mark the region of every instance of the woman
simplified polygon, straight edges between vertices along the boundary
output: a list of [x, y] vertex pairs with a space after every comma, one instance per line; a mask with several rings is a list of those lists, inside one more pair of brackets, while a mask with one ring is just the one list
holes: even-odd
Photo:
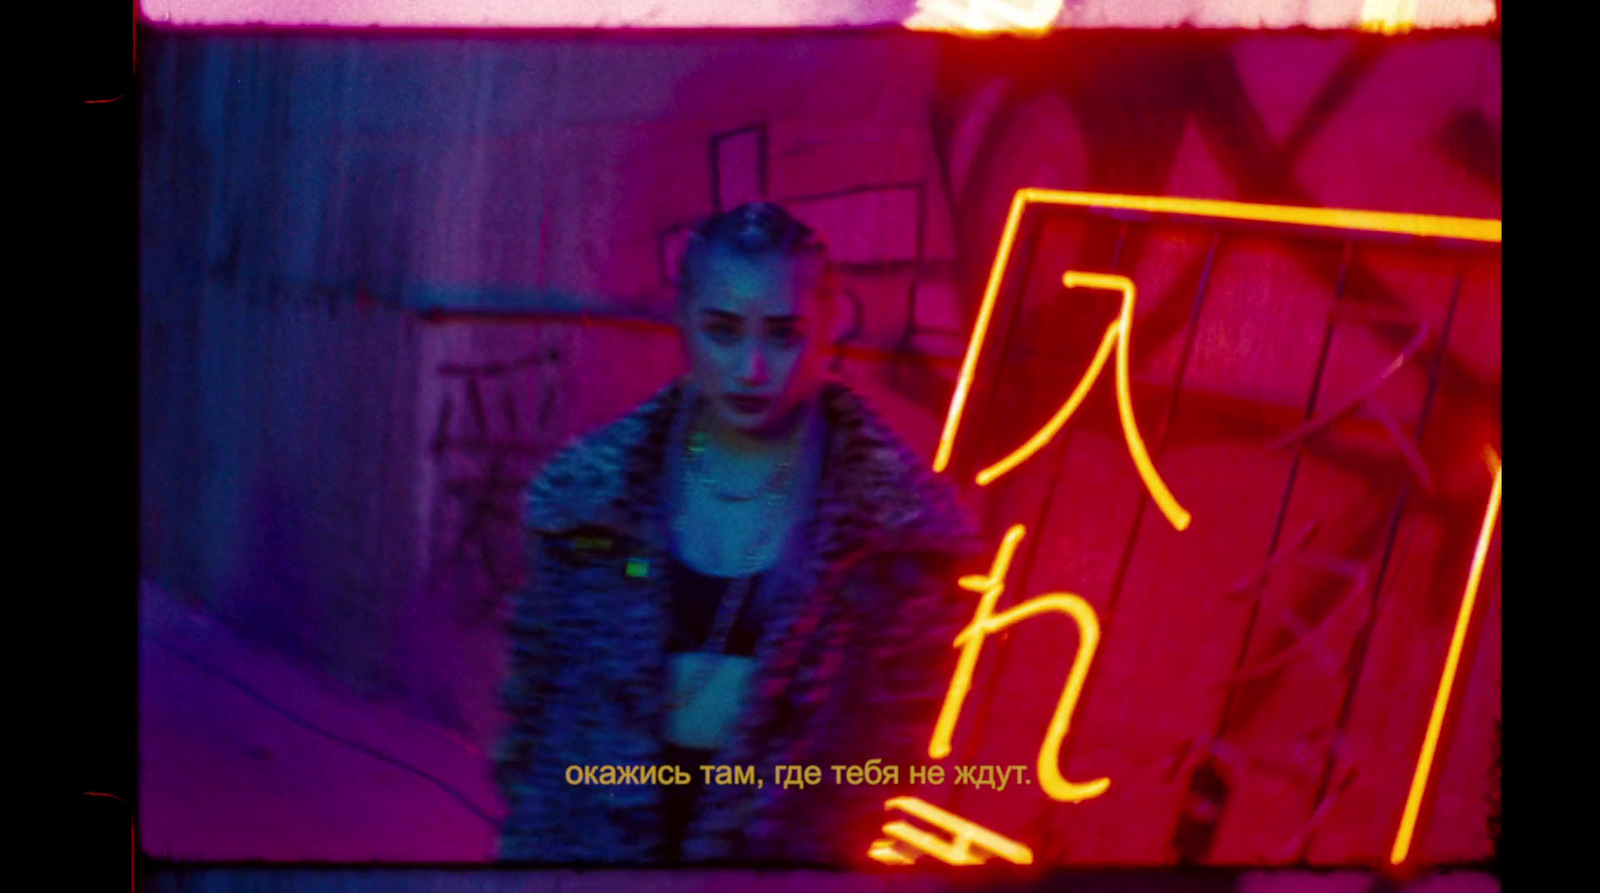
[[[909, 789], [909, 764], [926, 762], [926, 746], [954, 663], [953, 639], [973, 609], [954, 584], [976, 544], [952, 495], [849, 389], [826, 377], [829, 334], [837, 318], [835, 272], [813, 232], [776, 205], [757, 203], [714, 217], [699, 229], [684, 256], [677, 316], [689, 372], [633, 411], [563, 451], [530, 486], [526, 518], [532, 541], [530, 580], [514, 611], [512, 673], [504, 693], [513, 724], [496, 769], [511, 812], [501, 831], [504, 858], [572, 863], [701, 860], [841, 864], [861, 861], [885, 820], [883, 801]], [[582, 767], [656, 767], [678, 765], [691, 784], [591, 784]], [[875, 760], [900, 767], [898, 786], [837, 784], [832, 768]], [[702, 765], [753, 767], [758, 784], [708, 784]], [[776, 766], [821, 766], [823, 782], [801, 788], [777, 783]]]

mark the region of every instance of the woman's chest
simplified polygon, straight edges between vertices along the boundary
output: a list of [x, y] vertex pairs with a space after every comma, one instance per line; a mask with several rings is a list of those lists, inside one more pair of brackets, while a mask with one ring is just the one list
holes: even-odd
[[688, 496], [670, 519], [675, 551], [685, 564], [704, 573], [724, 577], [746, 576], [769, 569], [783, 558], [798, 524], [799, 514], [793, 506], [759, 500], [729, 502], [703, 496]]

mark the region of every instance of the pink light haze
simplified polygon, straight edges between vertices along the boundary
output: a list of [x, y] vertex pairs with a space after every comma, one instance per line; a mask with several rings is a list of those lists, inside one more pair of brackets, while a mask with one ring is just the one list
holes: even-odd
[[504, 0], [142, 0], [140, 7], [146, 20], [177, 25], [282, 25], [337, 26], [565, 28], [576, 27], [772, 27], [893, 24], [915, 12], [915, 0], [744, 0], [736, 4], [718, 0]]
[[1185, 26], [1208, 28], [1352, 28], [1397, 17], [1417, 28], [1443, 28], [1486, 25], [1495, 21], [1495, 0], [1306, 0], [1294, 4], [1276, 0], [1084, 0], [1078, 3], [1040, 3], [1029, 0], [742, 0], [736, 4], [720, 0], [140, 0], [141, 15], [149, 22], [172, 26], [439, 27], [464, 28], [641, 28], [907, 26], [938, 30], [988, 29], [974, 23], [1033, 17], [1036, 10], [1055, 6], [1054, 28], [1163, 28]]

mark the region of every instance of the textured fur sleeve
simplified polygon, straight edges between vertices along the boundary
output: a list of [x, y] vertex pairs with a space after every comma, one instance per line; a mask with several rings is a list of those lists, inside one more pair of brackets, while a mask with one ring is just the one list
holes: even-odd
[[865, 562], [849, 583], [862, 608], [860, 644], [847, 661], [857, 695], [847, 721], [831, 732], [837, 743], [833, 751], [861, 761], [880, 758], [882, 766], [898, 765], [898, 783], [891, 786], [846, 785], [836, 788], [830, 816], [819, 816], [816, 825], [832, 837], [827, 848], [846, 864], [870, 864], [865, 853], [889, 817], [883, 806], [888, 798], [915, 793], [910, 781], [910, 766], [931, 764], [927, 748], [955, 666], [954, 638], [970, 619], [973, 607], [957, 584], [958, 556], [923, 551], [885, 556]]
[[528, 580], [513, 606], [509, 626], [511, 650], [508, 675], [500, 689], [502, 704], [510, 719], [507, 734], [495, 756], [495, 777], [510, 811], [503, 831], [502, 854], [504, 858], [531, 858], [527, 847], [546, 836], [535, 825], [546, 810], [541, 809], [538, 778], [534, 771], [539, 755], [534, 752], [543, 730], [545, 706], [550, 702], [554, 608], [549, 589], [540, 583], [547, 580], [548, 556], [543, 538], [530, 534]]

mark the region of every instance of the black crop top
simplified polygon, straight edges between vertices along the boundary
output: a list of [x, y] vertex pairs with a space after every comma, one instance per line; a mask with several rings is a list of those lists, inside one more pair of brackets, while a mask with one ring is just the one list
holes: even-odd
[[[716, 643], [706, 643], [705, 639], [711, 632], [722, 600], [736, 579], [704, 574], [674, 558], [671, 563], [672, 629], [668, 652], [674, 654], [716, 648]], [[662, 835], [657, 856], [660, 861], [671, 863], [681, 861], [683, 838], [694, 816], [703, 789], [703, 776], [698, 766], [712, 764], [715, 751], [685, 748], [668, 743], [664, 745], [661, 756], [665, 764], [678, 766], [690, 774], [691, 784], [664, 787], [660, 815]], [[727, 655], [753, 657], [760, 631], [753, 597], [762, 577], [758, 575], [751, 580], [723, 653]]]
[[[703, 650], [717, 650], [717, 643], [708, 643], [704, 640], [711, 633], [720, 604], [736, 578], [707, 575], [687, 566], [681, 560], [675, 559], [671, 562], [672, 584], [672, 631], [667, 652], [673, 654]], [[725, 647], [720, 652], [728, 655], [753, 657], [760, 630], [754, 602], [761, 578], [758, 574], [751, 581]]]

